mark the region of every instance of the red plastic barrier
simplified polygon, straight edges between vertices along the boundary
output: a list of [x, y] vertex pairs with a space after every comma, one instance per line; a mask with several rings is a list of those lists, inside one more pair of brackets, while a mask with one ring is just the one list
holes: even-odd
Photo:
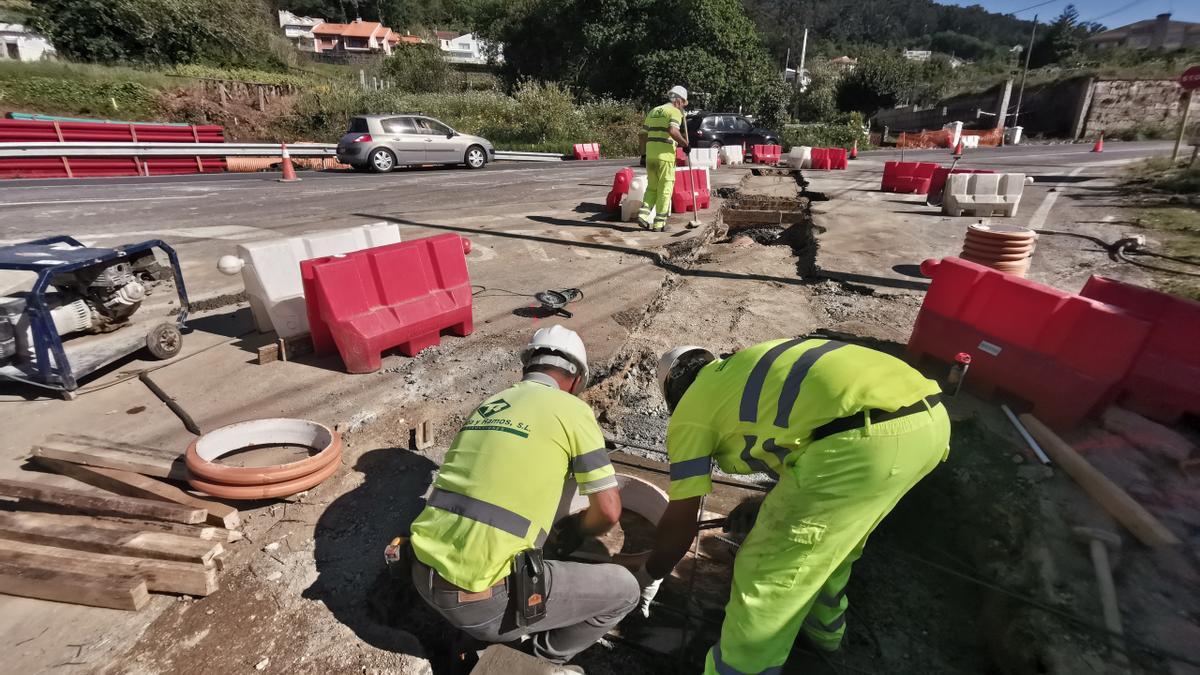
[[[689, 170], [677, 170], [672, 196], [672, 213], [680, 213], [695, 210], [694, 205], [703, 210], [710, 207], [710, 193], [707, 178], [707, 172], [703, 169], [691, 169]], [[696, 193], [694, 199], [692, 192], [694, 183]]]
[[[64, 122], [0, 119], [0, 142], [177, 142], [183, 144], [224, 142], [223, 128], [218, 126], [182, 126], [145, 123]], [[0, 160], [0, 178], [83, 177], [153, 175], [222, 172], [227, 167], [223, 157], [198, 158], [186, 155], [186, 146], [181, 146], [180, 157], [157, 157], [145, 159], [126, 157], [98, 157], [20, 158]]]
[[606, 209], [611, 212], [619, 210], [622, 196], [628, 194], [633, 176], [633, 172], [632, 168], [624, 168], [615, 173], [612, 189], [608, 194], [606, 200]]
[[1200, 302], [1098, 276], [1091, 276], [1079, 295], [1116, 306], [1152, 324], [1150, 336], [1121, 385], [1122, 403], [1142, 414], [1165, 423], [1175, 423], [1186, 413], [1200, 414]]
[[962, 173], [972, 174], [989, 173], [996, 173], [992, 170], [982, 170], [974, 169], [956, 168], [952, 171], [946, 167], [938, 167], [934, 171], [930, 180], [930, 185], [927, 193], [931, 199], [940, 198], [942, 194], [949, 175], [953, 173], [957, 174]]
[[908, 344], [908, 353], [915, 358], [930, 356], [950, 364], [960, 352], [973, 357], [965, 385], [986, 395], [1000, 390], [1023, 399], [1033, 405], [1033, 413], [1045, 423], [1060, 428], [1072, 426], [1112, 401], [1122, 380], [1150, 333], [1151, 325], [1118, 307], [1081, 297], [956, 258], [926, 260], [921, 271], [932, 278]]
[[336, 348], [350, 373], [369, 373], [380, 369], [382, 352], [393, 347], [410, 357], [425, 348], [439, 344], [443, 330], [460, 337], [473, 333], [472, 297], [465, 257], [470, 242], [454, 233], [435, 236], [353, 252], [348, 254], [302, 261], [300, 265], [314, 350], [319, 354], [330, 353]]
[[847, 153], [844, 148], [813, 148], [811, 154], [810, 168], [821, 170], [844, 170], [848, 168], [848, 162]]
[[779, 163], [781, 159], [782, 147], [778, 145], [754, 145], [751, 147], [752, 153], [751, 163], [768, 164], [773, 165]]
[[576, 160], [596, 160], [600, 159], [600, 152], [598, 143], [587, 143], [583, 144], [575, 144], [573, 147], [573, 155]]
[[904, 193], [927, 194], [930, 189], [931, 179], [935, 171], [940, 167], [935, 163], [886, 161], [881, 184], [881, 190], [891, 192]]

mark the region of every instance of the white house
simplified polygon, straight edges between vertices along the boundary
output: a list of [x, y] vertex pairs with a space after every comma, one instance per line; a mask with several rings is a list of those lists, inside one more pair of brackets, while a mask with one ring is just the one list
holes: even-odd
[[54, 58], [55, 50], [52, 44], [45, 38], [33, 32], [21, 24], [0, 23], [0, 59], [27, 61], [34, 61]]
[[278, 15], [279, 25], [283, 30], [286, 37], [295, 44], [298, 50], [308, 52], [313, 52], [317, 51], [313, 30], [317, 26], [324, 23], [323, 18], [300, 16], [285, 10], [279, 10]]
[[[446, 60], [451, 62], [484, 64], [488, 62], [488, 55], [491, 45], [485, 41], [479, 40], [471, 33], [459, 35], [453, 32], [443, 31], [434, 31], [439, 47], [444, 53]], [[502, 61], [502, 55], [497, 48], [497, 59]]]
[[913, 61], [929, 61], [932, 56], [932, 51], [928, 50], [912, 50], [904, 49], [903, 54], [904, 58]]

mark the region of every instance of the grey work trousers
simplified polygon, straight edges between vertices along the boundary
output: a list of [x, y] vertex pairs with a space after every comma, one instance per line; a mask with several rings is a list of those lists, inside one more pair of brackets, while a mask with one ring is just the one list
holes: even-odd
[[458, 591], [448, 590], [433, 584], [437, 572], [415, 560], [412, 574], [415, 587], [424, 600], [452, 625], [476, 639], [490, 643], [511, 642], [529, 634], [533, 654], [548, 662], [563, 664], [596, 642], [638, 605], [640, 588], [633, 574], [623, 567], [615, 564], [589, 564], [546, 560], [546, 615], [541, 621], [524, 628], [515, 626], [515, 607], [510, 601], [510, 583], [495, 587], [491, 598], [462, 602]]

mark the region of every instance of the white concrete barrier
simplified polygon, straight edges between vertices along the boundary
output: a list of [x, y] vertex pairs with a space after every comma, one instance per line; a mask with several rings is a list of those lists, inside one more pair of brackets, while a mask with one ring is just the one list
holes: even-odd
[[721, 147], [719, 155], [722, 161], [727, 165], [740, 165], [744, 163], [744, 152], [742, 147], [737, 145], [727, 145]]
[[1015, 145], [1020, 144], [1023, 134], [1023, 126], [1016, 126], [1014, 127], [1009, 127], [1005, 129], [1005, 143]]
[[811, 158], [812, 148], [809, 146], [795, 146], [790, 149], [787, 155], [787, 163], [790, 167], [797, 168], [811, 168]]
[[1017, 173], [1005, 174], [952, 174], [948, 177], [943, 200], [943, 213], [952, 216], [970, 215], [977, 217], [989, 217], [995, 215], [1010, 217], [1016, 215], [1026, 180], [1026, 175]]
[[965, 149], [976, 149], [979, 147], [980, 137], [976, 135], [961, 135], [961, 140]]
[[236, 256], [223, 256], [217, 266], [225, 274], [241, 273], [256, 326], [260, 332], [274, 331], [281, 337], [290, 337], [308, 332], [309, 328], [299, 264], [303, 260], [346, 253], [402, 241], [398, 225], [383, 221], [363, 226], [319, 232], [288, 238], [281, 238], [238, 245]]
[[639, 176], [635, 175], [630, 185], [630, 190], [621, 203], [621, 218], [622, 222], [631, 222], [635, 220], [643, 202], [645, 192], [647, 185], [647, 178], [644, 176]]
[[692, 148], [689, 154], [689, 160], [693, 168], [710, 170], [716, 170], [718, 162], [718, 149], [712, 148]]

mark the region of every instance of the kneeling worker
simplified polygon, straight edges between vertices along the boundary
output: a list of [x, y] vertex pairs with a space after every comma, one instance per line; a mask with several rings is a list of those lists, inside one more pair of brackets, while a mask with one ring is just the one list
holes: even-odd
[[540, 550], [550, 533], [567, 480], [571, 475], [591, 504], [584, 513], [566, 519], [556, 534], [556, 541], [580, 543], [583, 536], [602, 534], [618, 522], [622, 509], [615, 472], [609, 461], [602, 434], [591, 408], [576, 396], [586, 385], [588, 372], [585, 347], [577, 334], [558, 325], [538, 330], [521, 355], [525, 373], [521, 382], [485, 400], [466, 421], [448, 450], [425, 508], [411, 526], [412, 579], [421, 597], [452, 625], [483, 642], [508, 642], [529, 635], [533, 655], [561, 665], [598, 640], [638, 604], [639, 587], [628, 569], [614, 564], [589, 564], [542, 560]]
[[779, 479], [765, 499], [738, 506], [726, 522], [734, 530], [741, 519], [749, 532], [735, 559], [731, 593], [718, 643], [707, 654], [705, 673], [776, 673], [786, 661], [801, 628], [819, 650], [836, 651], [845, 632], [846, 586], [853, 562], [859, 558], [869, 535], [905, 494], [947, 457], [951, 427], [937, 385], [897, 358], [864, 347], [818, 339], [765, 341], [720, 360], [700, 347], [680, 347], [665, 354], [658, 365], [658, 379], [671, 414], [666, 440], [670, 463], [669, 507], [658, 525], [654, 550], [636, 573], [643, 592], [644, 612], [660, 581], [681, 559], [695, 535], [700, 497], [712, 491], [710, 472], [713, 460], [727, 473], [744, 474], [767, 472]]

